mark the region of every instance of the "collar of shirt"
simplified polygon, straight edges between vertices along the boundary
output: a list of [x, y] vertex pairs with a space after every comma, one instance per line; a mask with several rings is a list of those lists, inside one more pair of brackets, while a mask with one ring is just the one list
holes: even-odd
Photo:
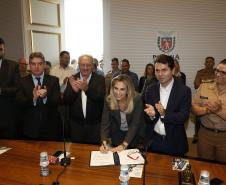
[[173, 77], [171, 81], [166, 87], [163, 87], [160, 83], [160, 101], [165, 109], [166, 109], [166, 108], [168, 101], [171, 90], [174, 82], [174, 81]]
[[71, 67], [69, 65], [66, 67], [65, 68], [60, 65], [57, 67], [62, 70], [71, 70]]
[[[92, 74], [92, 72], [87, 79], [87, 84], [88, 84], [91, 78]], [[83, 80], [83, 78], [80, 72], [80, 79]]]
[[[166, 108], [168, 101], [169, 97], [174, 81], [174, 79], [172, 79], [170, 83], [165, 87], [161, 86], [161, 83], [160, 86], [160, 101], [164, 108], [166, 109]], [[159, 118], [154, 128], [155, 132], [159, 133], [161, 135], [166, 135], [165, 127], [163, 122], [162, 122], [160, 118]]]
[[41, 84], [43, 84], [44, 75], [44, 71], [40, 76], [34, 76], [32, 73], [32, 78], [35, 85], [36, 87], [38, 83], [38, 82], [36, 78], [37, 77], [41, 78], [40, 79]]
[[166, 91], [171, 90], [174, 82], [174, 78], [173, 77], [169, 84], [165, 87], [160, 84], [160, 92], [162, 90]]
[[2, 60], [1, 58], [0, 61], [0, 67], [1, 69]]
[[121, 71], [118, 69], [114, 70], [112, 70], [108, 72], [114, 74], [116, 73], [119, 73]]

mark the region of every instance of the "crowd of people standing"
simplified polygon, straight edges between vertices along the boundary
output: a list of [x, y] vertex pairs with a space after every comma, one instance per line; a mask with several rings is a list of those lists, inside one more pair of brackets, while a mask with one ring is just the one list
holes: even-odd
[[[43, 54], [39, 52], [30, 53], [28, 64], [25, 58], [21, 58], [18, 63], [5, 58], [5, 42], [0, 37], [0, 114], [1, 118], [0, 129], [0, 138], [12, 139], [57, 140], [62, 140], [62, 121], [65, 125], [64, 131], [69, 141], [83, 143], [100, 144], [100, 151], [104, 153], [110, 150], [114, 152], [143, 145], [145, 150], [183, 156], [188, 150], [188, 143], [185, 128], [185, 124], [189, 117], [191, 111], [197, 116], [196, 121], [200, 128], [196, 135], [198, 140], [198, 156], [213, 160], [226, 161], [226, 59], [222, 60], [214, 69], [214, 57], [207, 57], [205, 63], [205, 69], [198, 71], [196, 76], [194, 85], [197, 90], [192, 98], [191, 90], [186, 84], [186, 75], [180, 71], [179, 62], [168, 55], [162, 54], [157, 57], [153, 64], [147, 64], [143, 75], [139, 80], [138, 75], [130, 70], [130, 63], [128, 59], [123, 59], [120, 63], [118, 58], [113, 58], [111, 62], [112, 69], [105, 74], [98, 67], [98, 61], [90, 55], [81, 55], [78, 60], [78, 69], [76, 70], [69, 66], [71, 54], [67, 51], [62, 51], [59, 55], [59, 64], [52, 67], [46, 61]], [[25, 69], [29, 64], [29, 72]]]

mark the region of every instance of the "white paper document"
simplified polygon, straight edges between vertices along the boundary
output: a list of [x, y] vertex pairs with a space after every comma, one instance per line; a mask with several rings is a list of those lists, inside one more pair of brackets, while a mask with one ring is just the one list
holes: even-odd
[[[118, 161], [120, 165], [132, 164], [144, 164], [144, 162], [145, 162], [143, 157], [139, 151], [138, 149], [127, 149], [129, 150], [124, 150], [120, 152], [117, 152], [119, 160], [120, 161]], [[90, 166], [102, 166], [111, 165], [115, 165], [116, 161], [115, 161], [113, 153], [110, 150], [109, 152], [105, 154], [100, 152], [101, 151], [92, 151], [91, 153]]]
[[113, 154], [110, 150], [109, 152], [105, 154], [106, 153], [102, 153], [99, 151], [92, 151], [91, 154], [90, 166], [101, 166], [114, 165], [114, 161]]
[[0, 146], [0, 154], [2, 154], [6, 152], [11, 149], [11, 148]]
[[129, 172], [129, 176], [131, 177], [138, 178], [142, 178], [143, 168], [144, 165], [130, 165]]

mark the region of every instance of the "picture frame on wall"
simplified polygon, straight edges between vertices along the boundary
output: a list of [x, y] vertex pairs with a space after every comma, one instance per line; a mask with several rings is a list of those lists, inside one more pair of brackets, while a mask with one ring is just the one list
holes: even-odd
[[44, 55], [46, 60], [48, 60], [52, 62], [54, 62], [58, 60], [58, 57], [61, 50], [61, 34], [59, 33], [51, 32], [39, 31], [35, 30], [31, 30], [31, 48], [32, 52], [42, 52]]
[[61, 26], [60, 15], [60, 2], [56, 0], [29, 0], [29, 6], [30, 20], [30, 24], [32, 25], [36, 25], [54, 27], [59, 27]]

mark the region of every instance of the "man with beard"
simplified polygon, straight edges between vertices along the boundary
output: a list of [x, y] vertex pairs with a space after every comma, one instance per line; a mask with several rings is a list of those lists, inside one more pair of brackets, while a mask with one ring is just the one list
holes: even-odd
[[5, 53], [5, 44], [4, 40], [0, 37], [0, 138], [17, 138], [18, 136], [17, 114], [16, 101], [15, 102], [16, 90], [16, 85], [19, 78], [20, 78], [18, 65], [16, 62], [9, 60], [4, 57]]

